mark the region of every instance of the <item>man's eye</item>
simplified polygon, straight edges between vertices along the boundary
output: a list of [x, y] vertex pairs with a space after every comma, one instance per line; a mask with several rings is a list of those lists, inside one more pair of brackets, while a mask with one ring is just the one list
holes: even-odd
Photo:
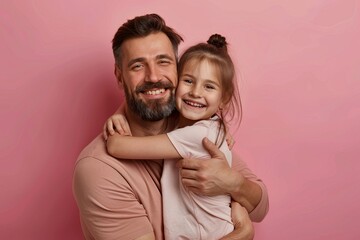
[[166, 60], [160, 60], [159, 63], [161, 65], [166, 65], [170, 64], [170, 61]]
[[133, 70], [137, 70], [141, 69], [143, 65], [141, 64], [136, 64], [132, 66], [131, 69]]

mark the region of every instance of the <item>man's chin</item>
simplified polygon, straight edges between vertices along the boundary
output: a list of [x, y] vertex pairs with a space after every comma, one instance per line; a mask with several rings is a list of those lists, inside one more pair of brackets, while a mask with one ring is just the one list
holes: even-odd
[[165, 103], [162, 101], [151, 101], [146, 103], [144, 102], [140, 102], [142, 103], [137, 102], [137, 104], [133, 105], [130, 107], [134, 113], [140, 116], [142, 120], [149, 121], [158, 121], [167, 117], [170, 116], [175, 107], [175, 105], [170, 102]]

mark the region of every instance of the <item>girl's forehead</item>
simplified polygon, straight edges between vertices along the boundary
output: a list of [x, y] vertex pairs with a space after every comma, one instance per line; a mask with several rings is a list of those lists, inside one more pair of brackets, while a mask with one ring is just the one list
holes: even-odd
[[204, 58], [194, 57], [186, 61], [184, 65], [184, 69], [190, 70], [192, 69], [196, 69], [204, 67], [206, 67], [210, 69], [217, 69], [217, 65], [213, 63], [213, 62], [206, 58]]
[[188, 61], [187, 61], [184, 66], [180, 75], [190, 75], [199, 79], [204, 79], [210, 80], [221, 83], [220, 76], [221, 76], [220, 71], [220, 70], [217, 65], [207, 59], [193, 59]]
[[183, 71], [193, 71], [206, 68], [212, 72], [212, 74], [214, 74], [218, 75], [220, 72], [219, 66], [208, 58], [199, 58], [193, 57], [195, 58], [190, 59], [184, 64]]

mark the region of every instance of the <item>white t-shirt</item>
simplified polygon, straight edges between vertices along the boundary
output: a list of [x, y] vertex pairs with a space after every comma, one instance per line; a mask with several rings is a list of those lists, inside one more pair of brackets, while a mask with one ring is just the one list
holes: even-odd
[[[210, 197], [197, 195], [186, 190], [180, 182], [179, 170], [176, 166], [176, 160], [165, 160], [161, 181], [162, 189], [164, 228], [165, 239], [169, 240], [174, 239], [218, 239], [233, 231], [233, 225], [231, 221], [231, 210], [230, 205], [231, 199], [229, 195], [222, 195]], [[170, 140], [179, 153], [184, 158], [200, 158], [209, 159], [210, 157], [207, 151], [203, 148], [202, 141], [204, 137], [215, 143], [217, 138], [219, 122], [215, 119], [197, 121], [194, 125], [175, 130], [167, 134]], [[224, 153], [230, 167], [232, 159], [231, 154], [225, 141], [219, 148]]]

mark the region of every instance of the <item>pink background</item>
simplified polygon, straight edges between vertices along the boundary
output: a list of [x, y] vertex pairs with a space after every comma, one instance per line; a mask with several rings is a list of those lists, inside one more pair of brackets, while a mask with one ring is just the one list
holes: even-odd
[[193, 1], [189, 0], [173, 3], [166, 1], [80, 1], [54, 1], [36, 0], [22, 1], [2, 0], [0, 4], [0, 84], [1, 130], [0, 154], [1, 158], [0, 181], [0, 239], [82, 239], [77, 209], [72, 196], [71, 183], [74, 163], [81, 149], [100, 132], [104, 121], [117, 107], [121, 99], [113, 75], [113, 61], [110, 42], [119, 25], [129, 18], [146, 13], [157, 12], [185, 37], [181, 49], [206, 38], [214, 32], [223, 33], [231, 44], [230, 50], [238, 68], [244, 111], [243, 123], [235, 135], [237, 143], [235, 148], [268, 186], [271, 203], [270, 211], [266, 219], [256, 226], [256, 239], [360, 239], [359, 215], [360, 211], [359, 165], [360, 119], [360, 1], [348, 0], [258, 1]]

